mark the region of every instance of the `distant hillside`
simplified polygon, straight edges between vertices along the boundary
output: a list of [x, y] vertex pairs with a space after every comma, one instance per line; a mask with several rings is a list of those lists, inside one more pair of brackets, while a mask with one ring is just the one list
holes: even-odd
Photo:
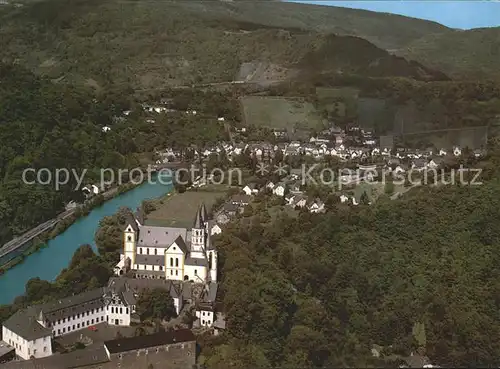
[[307, 70], [316, 73], [320, 71], [323, 73], [352, 74], [370, 77], [385, 77], [389, 76], [410, 78], [418, 80], [446, 80], [449, 78], [443, 73], [432, 70], [414, 61], [408, 61], [401, 57], [391, 55], [386, 51], [378, 48], [369, 42], [360, 38], [347, 36], [341, 37], [332, 35], [324, 36], [323, 43], [315, 50], [307, 53], [301, 61], [303, 70]]
[[466, 31], [457, 31], [435, 34], [431, 34], [423, 37], [410, 43], [398, 52], [405, 56], [419, 61], [425, 64], [447, 72], [456, 77], [461, 77], [468, 76], [472, 78], [492, 79], [493, 78], [500, 80], [500, 70], [497, 65], [500, 60], [500, 28], [485, 28]]
[[[38, 73], [60, 81], [71, 80], [97, 87], [113, 83], [126, 83], [135, 87], [150, 88], [196, 83], [228, 81], [238, 78], [262, 82], [279, 80], [305, 72], [335, 71], [370, 76], [403, 76], [426, 80], [443, 79], [443, 74], [433, 72], [417, 64], [391, 56], [385, 51], [357, 37], [336, 37], [301, 28], [301, 22], [312, 22], [316, 16], [320, 16], [315, 7], [267, 2], [257, 4], [209, 1], [127, 2], [112, 0], [49, 0], [14, 9], [1, 19], [0, 44], [4, 60], [22, 63]], [[332, 14], [339, 18], [339, 25], [353, 24], [352, 33], [359, 27], [361, 33], [374, 32], [376, 28], [388, 34], [387, 15], [376, 15], [370, 26], [369, 12], [355, 12], [345, 9], [333, 9]], [[411, 26], [404, 39], [415, 39], [423, 34]], [[403, 18], [396, 17], [396, 25], [391, 26], [392, 33], [400, 39], [405, 32], [395, 32]], [[291, 9], [297, 18], [288, 18], [286, 10]], [[276, 14], [278, 26], [268, 25]], [[430, 22], [431, 29], [443, 28]], [[301, 10], [311, 10], [310, 18]]]

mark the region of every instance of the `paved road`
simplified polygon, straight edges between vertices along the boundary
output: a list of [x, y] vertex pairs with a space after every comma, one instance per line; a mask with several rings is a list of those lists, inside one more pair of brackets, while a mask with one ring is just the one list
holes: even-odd
[[55, 218], [43, 223], [28, 231], [22, 235], [14, 239], [3, 245], [0, 249], [0, 258], [14, 251], [42, 233], [54, 227], [58, 223], [62, 220], [73, 214], [74, 210], [72, 209], [64, 212], [60, 214]]
[[[179, 89], [186, 88], [197, 88], [217, 86], [232, 85], [259, 85], [266, 86], [282, 82], [285, 80], [267, 80], [265, 81], [238, 81], [216, 82], [200, 84], [170, 86], [170, 87]], [[138, 89], [134, 91], [143, 92], [161, 90], [165, 90], [165, 88], [153, 88], [149, 89]]]

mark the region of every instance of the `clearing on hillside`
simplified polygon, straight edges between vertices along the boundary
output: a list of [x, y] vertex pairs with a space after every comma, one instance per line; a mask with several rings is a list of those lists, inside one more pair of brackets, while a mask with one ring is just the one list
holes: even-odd
[[241, 99], [244, 117], [247, 124], [256, 126], [280, 129], [285, 129], [289, 132], [296, 130], [322, 129], [323, 125], [323, 121], [316, 109], [311, 103], [299, 98], [295, 99], [280, 97], [272, 97], [246, 96]]
[[203, 202], [209, 212], [217, 199], [225, 196], [225, 192], [193, 191], [187, 191], [180, 194], [171, 194], [159, 201], [155, 202], [156, 210], [147, 215], [146, 224], [152, 226], [187, 227], [191, 227], [195, 217], [198, 208]]

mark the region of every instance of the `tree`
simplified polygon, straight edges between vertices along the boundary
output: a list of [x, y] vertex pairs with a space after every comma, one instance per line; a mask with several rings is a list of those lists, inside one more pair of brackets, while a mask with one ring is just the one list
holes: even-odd
[[365, 205], [369, 205], [370, 203], [369, 197], [368, 196], [366, 192], [367, 191], [364, 191], [361, 196], [360, 199], [360, 204]]
[[137, 327], [136, 328], [134, 332], [134, 336], [145, 336], [147, 334], [145, 329], [143, 328], [145, 327], [139, 326]]
[[391, 195], [393, 194], [395, 189], [394, 184], [392, 181], [387, 181], [385, 185], [384, 191], [387, 195]]
[[172, 298], [167, 290], [160, 288], [151, 289], [144, 289], [139, 296], [137, 303], [137, 311], [141, 318], [141, 320], [150, 319], [168, 320], [176, 316], [176, 309]]

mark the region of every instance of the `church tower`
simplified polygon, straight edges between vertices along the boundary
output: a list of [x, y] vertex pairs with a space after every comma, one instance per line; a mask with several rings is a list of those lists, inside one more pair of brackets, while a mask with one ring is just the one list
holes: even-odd
[[124, 230], [124, 256], [125, 260], [130, 259], [130, 263], [132, 268], [134, 267], [136, 258], [136, 243], [138, 236], [139, 229], [137, 223], [131, 216]]
[[206, 231], [204, 221], [203, 222], [201, 207], [197, 211], [191, 233], [191, 255], [189, 255], [193, 258], [205, 258], [205, 244], [206, 234], [205, 236]]
[[200, 209], [200, 214], [203, 224], [206, 226], [208, 222], [208, 214], [204, 203], [202, 203]]
[[210, 250], [208, 254], [208, 258], [210, 271], [210, 281], [215, 282], [217, 281], [217, 252], [214, 250]]

